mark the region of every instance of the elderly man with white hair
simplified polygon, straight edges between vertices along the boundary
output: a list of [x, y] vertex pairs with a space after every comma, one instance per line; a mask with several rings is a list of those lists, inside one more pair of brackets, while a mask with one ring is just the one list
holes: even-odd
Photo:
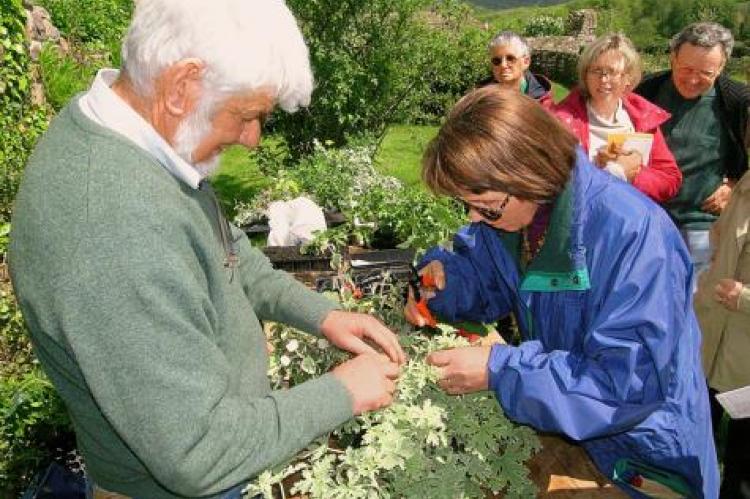
[[[260, 142], [262, 124], [277, 103], [288, 112], [309, 103], [313, 83], [307, 50], [293, 16], [281, 0], [142, 0], [138, 3], [123, 49], [123, 70], [101, 70], [89, 91], [75, 99], [58, 115], [35, 150], [16, 200], [9, 259], [13, 281], [39, 360], [68, 407], [96, 497], [238, 497], [244, 484], [263, 470], [293, 455], [316, 437], [334, 429], [354, 415], [390, 404], [403, 355], [396, 336], [370, 315], [341, 312], [328, 300], [304, 288], [287, 274], [275, 270], [223, 216], [206, 177], [217, 163], [223, 148], [237, 143], [253, 148]], [[261, 320], [280, 321], [321, 336], [355, 355], [330, 373], [287, 390], [272, 391], [267, 376], [268, 358]]]

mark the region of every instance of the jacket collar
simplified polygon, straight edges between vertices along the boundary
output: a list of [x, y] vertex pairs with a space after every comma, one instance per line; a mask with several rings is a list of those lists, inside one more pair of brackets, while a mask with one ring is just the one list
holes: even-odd
[[[639, 131], [647, 131], [655, 129], [667, 121], [671, 115], [665, 110], [655, 105], [639, 95], [632, 92], [629, 92], [623, 96], [623, 107], [629, 115], [635, 129]], [[570, 113], [571, 117], [584, 123], [588, 122], [585, 99], [579, 88], [577, 86], [558, 106], [562, 111], [566, 110]]]
[[[582, 242], [581, 219], [583, 196], [586, 185], [590, 180], [586, 167], [588, 160], [584, 151], [578, 147], [576, 164], [565, 187], [554, 202], [544, 243], [537, 258], [529, 265], [521, 282], [521, 289], [525, 291], [540, 291], [544, 292], [565, 291], [582, 291], [590, 288], [589, 272], [586, 266], [585, 251]], [[521, 234], [502, 232], [500, 236], [506, 247], [520, 263]]]
[[538, 100], [551, 92], [552, 83], [547, 78], [541, 75], [532, 73], [527, 70], [524, 76], [527, 86], [526, 95], [534, 99]]

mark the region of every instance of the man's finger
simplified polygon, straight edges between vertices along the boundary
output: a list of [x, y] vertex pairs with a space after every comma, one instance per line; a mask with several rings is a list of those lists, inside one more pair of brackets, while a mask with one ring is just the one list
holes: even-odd
[[378, 355], [378, 353], [373, 347], [369, 345], [361, 339], [353, 335], [348, 335], [338, 346], [342, 349], [350, 352], [355, 355], [366, 354], [373, 354]]
[[398, 340], [397, 335], [377, 320], [372, 317], [370, 324], [365, 327], [365, 334], [383, 349], [390, 359], [399, 364], [403, 364], [407, 358]]
[[395, 392], [396, 388], [396, 384], [393, 380], [389, 379], [387, 379], [385, 384], [386, 392], [390, 395], [392, 396]]

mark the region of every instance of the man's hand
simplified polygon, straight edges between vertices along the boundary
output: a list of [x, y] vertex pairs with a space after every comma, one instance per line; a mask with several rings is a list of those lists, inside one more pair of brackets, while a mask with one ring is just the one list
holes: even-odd
[[399, 374], [399, 366], [383, 355], [370, 353], [364, 353], [334, 368], [332, 373], [347, 389], [353, 400], [353, 410], [355, 415], [391, 405], [396, 387], [395, 381]]
[[706, 212], [717, 215], [719, 216], [728, 203], [730, 199], [732, 191], [732, 185], [728, 183], [724, 183], [717, 188], [715, 192], [708, 197], [702, 204], [701, 209]]
[[368, 353], [373, 354], [379, 354], [376, 350], [364, 340], [368, 340], [380, 348], [394, 362], [400, 365], [406, 361], [406, 356], [399, 343], [397, 336], [374, 317], [366, 314], [334, 310], [327, 315], [320, 326], [323, 334], [333, 345], [356, 355]]
[[[438, 260], [433, 260], [419, 271], [420, 277], [426, 277], [428, 282], [434, 282], [436, 290], [444, 290], [446, 283], [446, 279], [442, 263]], [[407, 321], [414, 325], [421, 327], [425, 326], [427, 323], [424, 317], [420, 314], [413, 294], [412, 289], [408, 289], [407, 299], [407, 303], [404, 309], [404, 315]], [[434, 291], [424, 289], [421, 293], [424, 299], [428, 300], [434, 296]]]
[[488, 366], [488, 360], [492, 346], [465, 347], [434, 352], [428, 356], [426, 360], [430, 364], [440, 368], [441, 372], [440, 387], [449, 394], [464, 394], [488, 389], [489, 385]]
[[715, 288], [715, 299], [724, 306], [727, 310], [734, 311], [738, 311], [740, 297], [743, 287], [743, 283], [730, 279], [720, 279]]

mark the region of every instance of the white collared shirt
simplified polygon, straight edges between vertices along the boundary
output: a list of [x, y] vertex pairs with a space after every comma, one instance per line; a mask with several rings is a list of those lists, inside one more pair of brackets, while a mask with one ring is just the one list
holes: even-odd
[[110, 88], [119, 75], [119, 70], [106, 68], [99, 71], [88, 92], [79, 99], [78, 104], [82, 112], [94, 122], [123, 136], [151, 155], [167, 170], [174, 176], [196, 190], [203, 177], [196, 169], [181, 157], [177, 153], [151, 125]]

